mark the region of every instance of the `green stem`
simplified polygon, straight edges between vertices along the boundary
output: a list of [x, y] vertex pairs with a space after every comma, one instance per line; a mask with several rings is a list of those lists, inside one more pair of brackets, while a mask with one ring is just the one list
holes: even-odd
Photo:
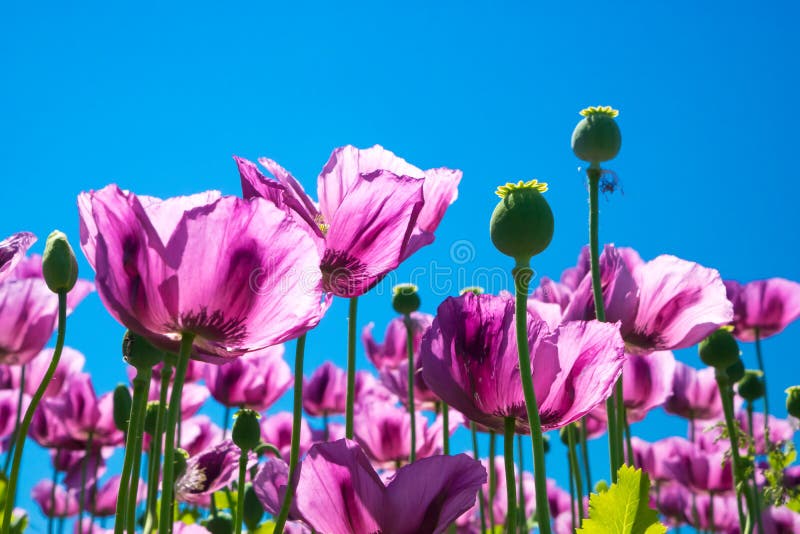
[[517, 514], [520, 533], [523, 533], [527, 523], [527, 518], [526, 514], [524, 490], [524, 480], [523, 443], [522, 434], [517, 434], [517, 449], [519, 469], [518, 492], [518, 505]]
[[[761, 496], [758, 487], [756, 475], [756, 469], [754, 465], [752, 472], [752, 483], [753, 491], [752, 496], [753, 512], [756, 517], [756, 520], [759, 534], [763, 534], [763, 527], [761, 513]], [[747, 401], [746, 406], [748, 422], [748, 428], [751, 441], [749, 449], [750, 454], [755, 458], [755, 451], [753, 423], [753, 412], [754, 408], [752, 402]]]
[[570, 516], [571, 524], [573, 527], [577, 524], [576, 517], [576, 510], [575, 479], [573, 473], [573, 467], [572, 463], [570, 459], [569, 452], [567, 452], [568, 479], [569, 493], [571, 502], [570, 503]]
[[[416, 427], [415, 423], [416, 417], [416, 410], [414, 396], [414, 384], [415, 366], [413, 344], [413, 325], [410, 317], [407, 313], [404, 317], [404, 323], [406, 327], [406, 342], [408, 369], [407, 372], [407, 381], [408, 409], [410, 417], [410, 435], [411, 443], [409, 460], [412, 464], [416, 458]], [[446, 430], [444, 434], [449, 434]]]
[[167, 400], [168, 385], [171, 379], [173, 370], [172, 365], [165, 360], [160, 373], [159, 394], [159, 407], [156, 418], [155, 434], [151, 436], [151, 451], [149, 455], [148, 488], [146, 507], [147, 515], [144, 530], [145, 534], [150, 534], [155, 527], [158, 520], [158, 488], [161, 470], [162, 435], [164, 428]]
[[516, 485], [514, 459], [514, 438], [516, 426], [516, 420], [512, 417], [506, 417], [504, 423], [504, 458], [507, 496], [507, 507], [506, 526], [508, 534], [515, 533], [517, 524], [516, 517], [516, 506], [517, 502], [516, 493]]
[[546, 482], [544, 443], [538, 407], [533, 385], [527, 331], [527, 302], [529, 283], [533, 273], [529, 266], [528, 261], [522, 262], [518, 261], [513, 273], [515, 282], [515, 304], [516, 334], [518, 347], [519, 365], [529, 424], [531, 431], [538, 522], [540, 534], [550, 534], [551, 529], [548, 498]]
[[[484, 501], [483, 497], [480, 493], [478, 497], [479, 507], [479, 513], [481, 524], [481, 534], [486, 534], [486, 519]], [[473, 450], [474, 458], [479, 461], [480, 459], [476, 427], [474, 422], [470, 422], [470, 427], [472, 439]]]
[[764, 430], [765, 452], [768, 454], [771, 447], [770, 443], [769, 420], [769, 410], [768, 395], [767, 378], [763, 361], [760, 332], [757, 327], [755, 330], [755, 343], [756, 353], [759, 369], [763, 375], [761, 377], [764, 388], [764, 394], [763, 398], [764, 408]]
[[[56, 506], [56, 490], [58, 470], [57, 471], [56, 467], [54, 462], [52, 478], [51, 480], [52, 484], [50, 498], [51, 513], [48, 515], [48, 519], [47, 528], [48, 534], [53, 534], [54, 522], [54, 513]], [[56, 449], [56, 458], [58, 455], [58, 449]]]
[[[164, 457], [161, 504], [159, 519], [159, 534], [168, 534], [173, 524], [174, 466], [175, 440], [178, 421], [181, 415], [181, 396], [195, 335], [185, 331], [182, 336], [170, 398], [165, 431]], [[162, 383], [160, 387], [165, 388], [169, 385]]]
[[496, 524], [494, 514], [494, 499], [496, 491], [496, 483], [497, 485], [495, 465], [496, 449], [495, 431], [489, 431], [489, 443], [488, 492], [488, 510], [490, 533], [494, 534]]
[[[146, 413], [147, 404], [152, 376], [152, 368], [148, 368], [141, 371], [137, 372], [137, 379], [139, 373], [143, 373], [143, 390], [139, 393], [140, 397], [135, 432], [136, 432], [133, 450], [133, 464], [130, 479], [129, 492], [127, 496], [128, 502], [126, 506], [127, 522], [127, 528], [128, 534], [135, 534], [136, 524], [136, 510], [138, 502], [140, 477], [141, 471], [141, 461], [143, 445], [144, 424]], [[136, 386], [134, 381], [134, 406], [136, 401]]]
[[729, 390], [730, 386], [724, 372], [716, 371], [716, 378], [723, 406], [726, 426], [730, 440], [733, 465], [733, 471], [740, 530], [743, 533], [747, 532], [745, 517], [741, 501], [742, 496], [740, 475], [742, 472], [742, 466], [739, 454], [737, 429], [734, 422], [732, 399]]
[[[133, 400], [129, 417], [128, 424], [123, 465], [120, 483], [120, 495], [129, 495], [136, 492], [136, 488], [130, 484], [131, 475], [133, 468], [135, 454], [136, 456], [135, 446], [137, 435], [142, 432], [139, 426], [140, 414], [144, 408], [143, 403], [147, 399], [142, 397], [148, 385], [152, 372], [151, 368], [146, 369], [137, 369], [137, 373], [133, 381]], [[116, 503], [115, 526], [114, 530], [115, 534], [122, 534], [127, 524], [127, 512], [128, 500], [121, 496]]]
[[353, 440], [353, 424], [355, 397], [356, 354], [357, 331], [357, 297], [352, 297], [349, 302], [348, 335], [347, 372], [346, 420], [345, 423], [345, 434], [347, 439]]
[[[294, 382], [293, 419], [289, 466], [287, 487], [278, 517], [276, 518], [273, 534], [282, 534], [287, 520], [294, 493], [293, 477], [297, 467], [299, 457], [300, 433], [302, 418], [303, 367], [304, 363], [304, 351], [306, 339], [305, 333], [297, 339], [294, 372]], [[355, 301], [355, 297], [351, 302]]]
[[3, 469], [4, 474], [8, 474], [9, 465], [15, 448], [14, 445], [15, 440], [20, 424], [22, 416], [22, 409], [24, 398], [26, 379], [26, 365], [22, 365], [20, 371], [20, 380], [19, 391], [17, 401], [15, 421], [14, 430], [11, 435], [9, 448], [6, 454], [5, 463]]
[[627, 452], [627, 464], [636, 467], [635, 463], [634, 452], [632, 444], [632, 435], [629, 422], [627, 418], [627, 412], [623, 409], [622, 413], [625, 418], [624, 424], [625, 436]]
[[621, 466], [626, 463], [625, 456], [625, 449], [626, 443], [625, 432], [628, 423], [626, 409], [624, 402], [623, 377], [621, 374], [616, 382], [615, 389], [616, 412], [618, 420], [616, 426], [618, 434], [616, 438], [617, 450], [617, 465]]
[[449, 406], [442, 400], [442, 416], [443, 438], [443, 455], [450, 455], [450, 447], [449, 440], [450, 436], [449, 423]]
[[573, 471], [575, 480], [578, 498], [578, 512], [580, 523], [582, 523], [584, 518], [583, 497], [583, 485], [581, 471], [576, 450], [575, 427], [572, 423], [568, 428], [568, 444], [570, 463], [573, 467]]
[[585, 417], [581, 420], [580, 429], [580, 442], [582, 458], [587, 480], [587, 496], [590, 495], [593, 487], [590, 466], [590, 461], [588, 447], [588, 433], [586, 424], [587, 418]]
[[244, 512], [246, 473], [248, 458], [248, 451], [242, 449], [239, 459], [238, 488], [237, 503], [237, 507], [235, 519], [235, 534], [241, 534], [242, 530], [242, 526], [244, 519]]
[[62, 353], [66, 334], [67, 292], [62, 290], [58, 292], [58, 327], [56, 343], [52, 359], [43, 379], [33, 396], [20, 425], [15, 440], [15, 447], [4, 507], [3, 519], [1, 532], [5, 533], [9, 532], [16, 495], [17, 484], [25, 441], [33, 415], [55, 372]]
[[83, 527], [82, 522], [85, 505], [86, 475], [87, 465], [92, 452], [93, 433], [89, 432], [86, 445], [84, 458], [82, 459], [81, 468], [81, 485], [79, 495], [79, 509], [77, 522], [79, 531], [79, 533], [83, 534]]

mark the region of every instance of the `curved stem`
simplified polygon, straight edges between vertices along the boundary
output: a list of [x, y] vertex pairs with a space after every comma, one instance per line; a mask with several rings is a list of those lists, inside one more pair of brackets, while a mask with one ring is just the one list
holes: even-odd
[[759, 369], [762, 374], [761, 378], [764, 388], [764, 394], [763, 398], [764, 408], [764, 430], [765, 450], [768, 454], [771, 447], [770, 443], [769, 420], [769, 408], [768, 397], [767, 378], [763, 361], [760, 332], [758, 328], [755, 329], [755, 343], [756, 353]]
[[289, 512], [294, 493], [294, 487], [293, 480], [299, 458], [300, 432], [302, 417], [303, 366], [304, 362], [304, 351], [306, 339], [305, 333], [297, 339], [294, 371], [293, 414], [293, 420], [289, 467], [286, 490], [279, 514], [275, 521], [275, 525], [273, 529], [274, 534], [282, 534]]
[[449, 406], [446, 402], [442, 401], [442, 416], [443, 438], [443, 455], [450, 455], [450, 447], [449, 440], [450, 436], [449, 421]]
[[86, 473], [87, 469], [87, 464], [92, 453], [93, 433], [89, 431], [84, 457], [81, 464], [81, 483], [79, 495], [79, 508], [77, 524], [78, 524], [78, 533], [83, 534], [83, 515], [85, 508]]
[[724, 371], [721, 372], [717, 371], [716, 378], [723, 406], [726, 426], [730, 440], [733, 465], [733, 471], [740, 530], [743, 533], [747, 532], [745, 517], [741, 501], [742, 493], [740, 476], [742, 472], [742, 466], [739, 454], [737, 427], [734, 422], [732, 399], [729, 393], [730, 386]]
[[507, 499], [507, 513], [506, 520], [507, 532], [512, 533], [516, 531], [516, 506], [517, 502], [516, 493], [516, 484], [514, 458], [514, 439], [516, 427], [516, 420], [512, 417], [506, 417], [504, 423], [504, 457]]
[[[486, 534], [486, 521], [484, 501], [483, 495], [481, 491], [478, 496], [479, 508], [479, 513], [481, 524], [481, 534]], [[470, 422], [470, 427], [472, 438], [473, 452], [475, 460], [480, 460], [476, 427], [474, 422]]]
[[588, 434], [586, 424], [587, 417], [585, 417], [581, 420], [580, 429], [580, 435], [579, 433], [582, 458], [587, 480], [587, 496], [590, 495], [593, 487], [590, 466], [590, 461], [588, 447]]
[[244, 519], [245, 486], [246, 480], [246, 471], [248, 459], [248, 452], [242, 449], [239, 459], [238, 486], [237, 503], [235, 521], [235, 534], [242, 534], [242, 526]]
[[494, 534], [496, 524], [494, 514], [494, 499], [496, 491], [496, 486], [497, 482], [496, 477], [495, 463], [496, 451], [496, 436], [495, 432], [491, 431], [489, 433], [489, 440], [488, 495], [488, 512], [490, 532]]
[[58, 292], [58, 328], [55, 348], [51, 362], [39, 386], [34, 394], [22, 420], [21, 426], [17, 430], [15, 448], [5, 501], [1, 532], [5, 533], [9, 532], [15, 501], [17, 485], [25, 441], [33, 415], [51, 380], [56, 370], [64, 345], [66, 330], [67, 302], [66, 298], [67, 294], [64, 290]]
[[[147, 401], [152, 377], [152, 368], [148, 368], [138, 372], [137, 377], [139, 373], [143, 373], [143, 381], [142, 390], [139, 394], [140, 397], [135, 432], [135, 439], [133, 447], [133, 464], [130, 479], [129, 492], [127, 496], [128, 502], [126, 506], [127, 524], [127, 530], [129, 534], [134, 534], [136, 526], [136, 510], [138, 502], [140, 477], [141, 471], [141, 461], [143, 445], [144, 422], [146, 414]], [[134, 383], [134, 404], [136, 401], [136, 388]]]
[[[407, 372], [407, 381], [408, 409], [410, 417], [410, 436], [411, 442], [409, 460], [411, 464], [416, 460], [416, 409], [414, 397], [414, 378], [416, 365], [414, 360], [413, 339], [413, 325], [409, 315], [404, 315], [404, 323], [406, 327], [406, 342], [408, 369]], [[448, 434], [447, 429], [444, 434]]]
[[537, 515], [540, 534], [550, 534], [551, 529], [548, 498], [546, 482], [544, 443], [537, 401], [535, 395], [532, 378], [527, 329], [527, 301], [529, 284], [532, 273], [527, 261], [523, 263], [518, 261], [513, 273], [515, 282], [515, 314], [520, 374], [526, 405], [527, 414], [531, 432], [537, 507]]
[[[181, 396], [192, 348], [192, 344], [195, 336], [191, 333], [185, 332], [182, 337], [170, 399], [165, 430], [164, 458], [161, 503], [159, 519], [159, 534], [169, 534], [173, 523], [174, 467], [174, 459], [176, 431], [178, 420], [181, 415]], [[161, 387], [166, 388], [168, 384], [161, 383]]]
[[22, 407], [24, 399], [26, 380], [26, 365], [22, 365], [20, 369], [20, 378], [19, 391], [17, 401], [14, 430], [11, 435], [10, 444], [6, 456], [5, 463], [3, 469], [4, 474], [8, 473], [10, 461], [13, 455], [15, 439], [19, 428], [22, 416]]
[[[54, 522], [54, 514], [56, 507], [56, 490], [58, 470], [56, 468], [55, 462], [54, 462], [52, 478], [51, 480], [52, 484], [50, 498], [51, 513], [48, 516], [47, 528], [48, 534], [53, 534]], [[58, 449], [56, 449], [56, 456], [58, 456]]]
[[[130, 484], [131, 475], [134, 462], [136, 437], [141, 431], [139, 425], [140, 414], [143, 409], [143, 393], [149, 382], [149, 378], [152, 373], [151, 369], [143, 370], [137, 369], [137, 373], [133, 381], [133, 401], [131, 405], [131, 410], [129, 415], [124, 457], [120, 483], [120, 495], [129, 495], [136, 492], [136, 488]], [[117, 498], [114, 529], [115, 534], [122, 534], [127, 524], [127, 511], [128, 499], [124, 497]], [[145, 373], [149, 376], [145, 382]]]
[[568, 448], [569, 460], [573, 470], [578, 498], [577, 499], [579, 523], [582, 523], [584, 518], [583, 497], [583, 485], [581, 471], [576, 450], [575, 428], [574, 424], [568, 425]]
[[355, 396], [356, 352], [356, 340], [357, 334], [356, 330], [357, 320], [357, 297], [351, 297], [349, 304], [348, 333], [347, 383], [346, 410], [345, 433], [347, 439], [353, 440], [353, 423]]
[[165, 360], [160, 373], [159, 396], [159, 407], [156, 418], [155, 434], [151, 436], [151, 450], [149, 455], [148, 486], [148, 491], [146, 505], [146, 520], [144, 530], [146, 534], [151, 533], [155, 527], [158, 520], [158, 488], [161, 470], [162, 435], [164, 427], [167, 399], [168, 386], [172, 375], [172, 366]]

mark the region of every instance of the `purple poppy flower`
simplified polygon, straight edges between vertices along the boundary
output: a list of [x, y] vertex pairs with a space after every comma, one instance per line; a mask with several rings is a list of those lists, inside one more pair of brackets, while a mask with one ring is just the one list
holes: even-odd
[[628, 421], [633, 422], [642, 420], [648, 412], [654, 408], [662, 405], [672, 395], [673, 387], [673, 379], [676, 362], [671, 351], [661, 351], [639, 356], [629, 355], [623, 367], [623, 387], [624, 391], [623, 395]]
[[[208, 416], [202, 415], [196, 415], [182, 421], [181, 426], [180, 445], [190, 456], [196, 456], [214, 444], [222, 440], [223, 433], [222, 429], [212, 422]], [[148, 450], [150, 437], [145, 433], [144, 438], [148, 442], [144, 450]]]
[[673, 479], [697, 492], [727, 493], [733, 491], [733, 474], [730, 459], [726, 457], [725, 451], [714, 452], [702, 449], [698, 444], [690, 447], [674, 449], [672, 455], [663, 461], [667, 470], [671, 471]]
[[800, 531], [800, 513], [793, 511], [786, 507], [769, 507], [763, 511], [762, 516], [764, 530], [764, 534], [795, 534]]
[[[404, 405], [408, 406], [408, 362], [403, 362], [396, 368], [385, 367], [380, 373], [380, 381], [386, 389]], [[429, 388], [422, 374], [422, 361], [418, 359], [415, 372], [414, 383], [414, 401], [417, 409], [425, 409], [432, 410], [441, 399]]]
[[800, 317], [800, 284], [781, 278], [773, 278], [750, 282], [743, 285], [735, 281], [725, 281], [728, 299], [732, 302], [734, 311], [733, 323], [734, 327], [734, 334], [739, 340], [751, 342], [755, 340], [757, 330], [761, 340], [781, 332], [789, 324]]
[[[699, 441], [705, 450], [716, 451], [728, 449], [730, 443], [728, 439], [720, 440], [725, 420], [721, 419], [715, 423], [705, 422], [696, 424], [695, 434], [700, 435]], [[769, 420], [770, 444], [780, 445], [792, 440], [796, 431], [788, 420], [768, 416]], [[764, 434], [764, 414], [760, 412], [753, 412], [753, 438], [756, 455], [766, 455], [766, 442]], [[744, 434], [751, 434], [746, 410], [740, 406], [736, 408], [735, 419]]]
[[[293, 414], [290, 412], [283, 411], [260, 420], [261, 434], [263, 441], [275, 446], [279, 450], [284, 461], [288, 462], [291, 445], [291, 438], [293, 422]], [[312, 445], [312, 432], [310, 427], [305, 419], [301, 418], [299, 447], [300, 455], [303, 456]]]
[[[19, 392], [11, 390], [0, 390], [0, 440], [4, 439], [12, 435], [15, 430], [17, 409], [19, 400]], [[26, 398], [23, 402], [26, 407], [29, 401]]]
[[[181, 402], [181, 418], [186, 419], [192, 417], [198, 412], [210, 395], [209, 389], [203, 384], [195, 382], [184, 384], [182, 389]], [[152, 379], [148, 394], [148, 401], [156, 401], [160, 400], [160, 395], [161, 381], [153, 380]], [[170, 380], [167, 392], [167, 398], [168, 400], [171, 396], [173, 382]]]
[[533, 292], [531, 298], [544, 303], [558, 304], [562, 312], [567, 309], [573, 295], [573, 290], [565, 284], [554, 281], [547, 277], [542, 277], [538, 286]]
[[[362, 338], [367, 356], [379, 371], [388, 368], [396, 368], [408, 361], [407, 348], [407, 329], [402, 316], [391, 320], [386, 329], [383, 343], [378, 343], [373, 337], [374, 323], [370, 323], [363, 329]], [[413, 350], [415, 361], [419, 359], [419, 353], [423, 335], [430, 326], [433, 320], [433, 316], [418, 312], [410, 313], [413, 334]]]
[[276, 179], [267, 179], [252, 162], [235, 157], [241, 177], [243, 194], [246, 198], [261, 197], [267, 199], [309, 225], [319, 236], [324, 251], [321, 266], [326, 290], [343, 297], [354, 297], [365, 293], [415, 251], [433, 241], [433, 234], [447, 208], [456, 198], [461, 172], [442, 168], [424, 172], [377, 145], [364, 151], [351, 146], [335, 149], [318, 178], [319, 208], [307, 195], [295, 178], [273, 160], [262, 158], [258, 160]]
[[[121, 475], [114, 475], [107, 480], [99, 489], [96, 483], [91, 486], [86, 493], [86, 509], [95, 516], [100, 517], [107, 517], [115, 515], [117, 501], [120, 497], [120, 487]], [[140, 482], [137, 491], [137, 503], [141, 502], [146, 496], [147, 489], [145, 482]]]
[[[72, 376], [82, 371], [85, 361], [84, 355], [72, 348], [65, 346], [55, 372], [45, 392], [44, 397], [52, 397], [60, 394], [66, 381]], [[43, 350], [27, 363], [25, 369], [25, 394], [33, 395], [41, 382], [52, 360], [54, 349], [49, 348]], [[18, 389], [21, 384], [21, 366], [0, 366], [0, 389]]]
[[688, 419], [705, 420], [721, 418], [723, 410], [719, 390], [716, 382], [714, 369], [709, 367], [701, 370], [697, 370], [680, 362], [676, 362], [674, 372], [671, 396], [664, 403], [665, 411]]
[[695, 447], [686, 439], [678, 437], [670, 437], [651, 443], [646, 442], [634, 436], [631, 440], [634, 454], [635, 465], [647, 472], [653, 483], [662, 483], [675, 479], [673, 472], [673, 463], [689, 456], [695, 452]]
[[296, 337], [316, 326], [327, 307], [323, 302], [319, 250], [307, 226], [298, 224], [282, 210], [261, 199], [247, 201], [210, 192], [164, 200], [138, 196], [111, 186], [79, 196], [82, 250], [95, 270], [99, 294], [110, 313], [121, 323], [165, 350], [177, 352], [182, 332], [195, 334], [193, 358], [219, 363]]
[[53, 483], [49, 480], [41, 480], [33, 487], [31, 495], [32, 499], [38, 504], [43, 514], [47, 517], [69, 517], [78, 514], [79, 510], [79, 488], [76, 487], [70, 488], [57, 483], [55, 487], [55, 501], [52, 500], [53, 493]]
[[665, 482], [658, 485], [654, 507], [666, 517], [668, 525], [677, 526], [688, 522], [687, 509], [691, 515], [691, 492], [684, 486], [674, 481], [672, 482]]
[[13, 272], [16, 266], [24, 256], [30, 246], [35, 243], [36, 239], [34, 234], [27, 232], [20, 232], [12, 235], [0, 242], [0, 284]]
[[[408, 534], [424, 532], [440, 533], [474, 504], [477, 492], [487, 479], [486, 472], [479, 462], [463, 454], [452, 456], [438, 456], [421, 459], [398, 470], [388, 485], [383, 482], [357, 444], [346, 439], [335, 442], [314, 445], [300, 465], [295, 483], [295, 498], [292, 517], [303, 520], [316, 531], [332, 534], [370, 534], [376, 532], [390, 532], [394, 534]], [[285, 491], [286, 475], [283, 476], [283, 486], [276, 482], [275, 468], [268, 465], [281, 460], [272, 460], [262, 467], [254, 482], [256, 494], [267, 510], [276, 513], [275, 504], [281, 502], [275, 497]]]
[[[25, 364], [35, 357], [46, 345], [57, 326], [58, 306], [58, 296], [47, 287], [41, 272], [41, 257], [35, 255], [21, 260], [0, 285], [0, 364], [21, 365]], [[74, 309], [93, 289], [93, 285], [80, 278], [67, 297], [67, 310], [70, 314]]]
[[[240, 450], [231, 440], [226, 440], [188, 459], [186, 470], [176, 481], [176, 499], [181, 502], [204, 505], [208, 505], [210, 497], [214, 492], [227, 486], [237, 475]], [[251, 454], [251, 461], [255, 461], [255, 456]]]
[[[346, 410], [347, 376], [345, 371], [334, 364], [330, 361], [326, 361], [314, 371], [310, 379], [304, 379], [303, 396], [303, 408], [309, 415], [316, 416], [344, 414]], [[378, 398], [389, 399], [391, 395], [376, 380], [368, 371], [360, 371], [356, 374], [355, 389], [356, 398], [362, 400], [368, 397], [374, 396]]]
[[76, 522], [73, 527], [73, 534], [113, 534], [115, 529], [107, 529], [98, 525], [89, 517], [85, 517], [80, 523]]
[[292, 383], [292, 371], [283, 358], [284, 349], [283, 345], [277, 345], [262, 350], [247, 354], [225, 365], [217, 366], [207, 365], [205, 383], [212, 396], [224, 406], [232, 407], [249, 408], [259, 412], [267, 410], [274, 403], [288, 390]]
[[[698, 530], [720, 532], [738, 532], [739, 526], [736, 497], [732, 495], [717, 495], [711, 496], [707, 494], [700, 494], [696, 496], [695, 503], [697, 510], [697, 522], [694, 521], [691, 501], [687, 506], [685, 513], [688, 523], [693, 526]], [[710, 501], [713, 499], [713, 507]]]
[[[457, 298], [448, 298], [440, 306], [432, 327], [424, 337], [422, 349], [423, 376], [427, 384], [440, 398], [472, 420], [496, 431], [503, 432], [505, 417], [514, 417], [517, 422], [517, 431], [526, 434], [529, 430], [519, 371], [514, 328], [514, 300], [508, 297], [467, 293]], [[620, 373], [624, 359], [623, 344], [617, 325], [597, 322], [570, 322], [551, 333], [542, 321], [530, 316], [528, 335], [531, 348], [532, 372], [543, 431], [552, 430], [578, 420], [609, 396]]]

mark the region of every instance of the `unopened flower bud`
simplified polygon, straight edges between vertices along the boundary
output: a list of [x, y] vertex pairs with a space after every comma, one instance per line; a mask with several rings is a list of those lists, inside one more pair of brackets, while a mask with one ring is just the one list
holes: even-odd
[[74, 252], [67, 239], [65, 234], [57, 230], [48, 235], [42, 259], [42, 273], [48, 288], [55, 293], [62, 291], [69, 292], [74, 286], [77, 281], [78, 273], [78, 266]]
[[764, 383], [762, 378], [763, 374], [762, 372], [754, 370], [747, 370], [742, 378], [738, 383], [738, 394], [744, 399], [751, 402], [759, 399], [763, 397], [765, 393]]
[[800, 418], [800, 386], [793, 386], [786, 389], [785, 391], [787, 395], [786, 404], [787, 412], [792, 416], [796, 418]]
[[740, 356], [740, 352], [739, 347], [729, 328], [724, 327], [717, 330], [711, 334], [699, 344], [699, 355], [702, 361], [707, 365], [723, 371], [732, 366], [735, 365]]
[[256, 449], [259, 445], [261, 441], [261, 430], [259, 422], [260, 415], [253, 410], [247, 409], [241, 409], [235, 414], [235, 418], [232, 430], [232, 440], [242, 451], [251, 451]]
[[492, 215], [490, 222], [490, 233], [493, 244], [500, 252], [513, 258], [519, 262], [527, 263], [534, 256], [545, 250], [552, 240], [554, 229], [554, 219], [549, 204], [542, 194], [547, 190], [547, 184], [532, 180], [528, 182], [509, 183], [498, 188], [497, 195], [501, 198]]
[[399, 284], [393, 288], [392, 306], [396, 312], [402, 315], [407, 315], [418, 310], [421, 304], [420, 298], [418, 294], [418, 287], [413, 284]]
[[213, 516], [203, 521], [202, 524], [211, 534], [233, 534], [234, 530], [233, 522], [230, 514], [223, 512], [218, 512], [216, 516]]
[[154, 346], [143, 337], [128, 330], [123, 337], [122, 349], [124, 361], [137, 369], [145, 369], [154, 367], [164, 359], [164, 352]]
[[189, 456], [188, 452], [181, 448], [176, 447], [174, 450], [174, 478], [177, 479], [179, 478], [186, 472], [187, 464]]
[[130, 418], [132, 403], [132, 399], [130, 391], [127, 385], [123, 384], [119, 384], [115, 389], [113, 393], [113, 417], [116, 428], [123, 432], [127, 432]]
[[151, 436], [155, 434], [156, 430], [156, 426], [158, 414], [160, 410], [160, 401], [149, 401], [146, 406], [146, 410], [144, 424], [144, 431], [151, 435]]
[[744, 376], [745, 372], [745, 367], [740, 357], [736, 363], [729, 367], [725, 371], [731, 383], [739, 382]]
[[247, 527], [248, 531], [252, 532], [256, 531], [265, 511], [254, 490], [253, 485], [247, 485], [247, 486], [244, 496], [244, 522]]
[[584, 117], [577, 125], [572, 133], [571, 145], [574, 153], [580, 159], [595, 165], [613, 159], [619, 152], [621, 145], [621, 133], [615, 119], [618, 115], [618, 111], [608, 106], [598, 106], [584, 109], [579, 113]]

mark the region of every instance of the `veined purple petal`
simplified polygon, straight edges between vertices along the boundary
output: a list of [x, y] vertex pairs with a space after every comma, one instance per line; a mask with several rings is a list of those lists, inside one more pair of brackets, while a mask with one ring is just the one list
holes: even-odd
[[713, 419], [722, 417], [723, 408], [713, 368], [706, 368], [698, 370], [680, 362], [676, 362], [674, 370], [672, 392], [664, 404], [664, 408], [667, 413], [678, 415], [688, 419], [705, 420]]
[[623, 368], [623, 387], [624, 391], [623, 395], [629, 422], [636, 422], [642, 420], [649, 411], [656, 407], [660, 406], [672, 395], [674, 374], [676, 362], [672, 353], [668, 351], [661, 351], [639, 356], [628, 355]]
[[733, 281], [725, 281], [728, 299], [732, 302], [734, 311], [733, 323], [734, 327], [734, 335], [742, 341], [755, 341], [757, 329], [761, 340], [781, 332], [786, 326], [800, 317], [800, 284], [781, 278], [770, 278], [772, 279], [754, 281], [743, 285]]
[[[407, 329], [403, 319], [399, 317], [391, 320], [386, 329], [383, 343], [378, 343], [371, 334], [375, 323], [369, 323], [362, 332], [362, 339], [367, 356], [379, 371], [386, 367], [395, 368], [407, 361]], [[433, 322], [433, 315], [417, 312], [410, 313], [413, 335], [413, 349], [415, 361], [418, 360], [423, 335]]]
[[20, 232], [12, 235], [0, 242], [0, 283], [10, 276], [19, 262], [24, 256], [28, 249], [36, 240], [35, 234], [27, 232]]
[[211, 395], [224, 406], [249, 408], [260, 412], [266, 410], [288, 390], [292, 382], [292, 372], [283, 358], [284, 349], [283, 345], [278, 345], [247, 354], [225, 365], [220, 366], [206, 365], [206, 383]]

